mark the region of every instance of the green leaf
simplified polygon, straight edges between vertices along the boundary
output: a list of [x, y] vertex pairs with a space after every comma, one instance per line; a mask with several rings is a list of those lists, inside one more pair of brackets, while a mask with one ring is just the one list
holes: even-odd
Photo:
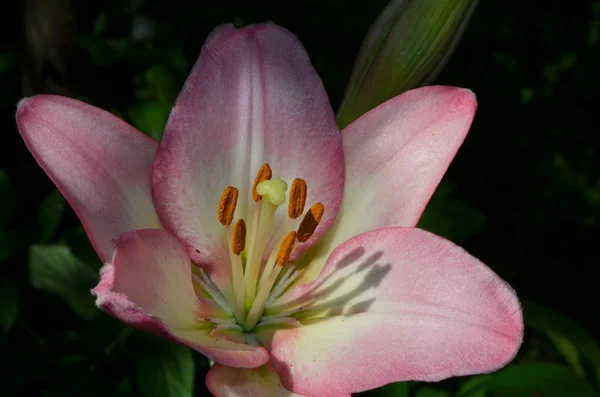
[[41, 204], [36, 217], [36, 221], [40, 229], [40, 234], [39, 241], [42, 243], [49, 243], [55, 234], [60, 224], [65, 206], [65, 200], [61, 193], [57, 190], [53, 190], [50, 194], [48, 194]]
[[377, 389], [364, 393], [365, 396], [376, 397], [409, 397], [409, 382], [398, 382], [396, 383], [392, 383]]
[[[69, 246], [73, 254], [96, 272], [99, 271], [103, 264], [94, 249], [82, 225], [79, 225], [74, 228], [65, 230], [61, 236], [64, 239], [64, 244]], [[60, 243], [63, 243], [61, 239]]]
[[168, 397], [185, 397], [193, 395], [194, 387], [194, 363], [192, 354], [188, 348], [172, 343], [157, 340], [152, 349], [145, 349], [143, 354], [138, 358], [137, 378], [138, 386], [142, 394], [147, 397], [161, 396]]
[[447, 391], [428, 387], [425, 387], [418, 389], [414, 395], [414, 397], [451, 397], [450, 395]]
[[482, 231], [488, 218], [482, 213], [449, 197], [455, 188], [453, 184], [447, 181], [442, 181], [425, 210], [419, 222], [418, 227], [427, 230], [456, 242], [462, 241]]
[[59, 295], [64, 298], [72, 309], [79, 315], [87, 320], [91, 320], [97, 312], [90, 290], [98, 281], [98, 275], [89, 267], [77, 259], [67, 247], [58, 245], [36, 245], [31, 246], [29, 252], [29, 268], [32, 285], [36, 288]]
[[16, 320], [19, 312], [19, 297], [17, 287], [13, 284], [5, 280], [0, 279], [0, 326], [5, 334], [9, 332]]
[[487, 392], [496, 397], [530, 397], [534, 396], [555, 397], [575, 396], [580, 397], [593, 397], [597, 395], [591, 385], [584, 379], [577, 376], [569, 367], [557, 364], [543, 363], [527, 363], [511, 365], [497, 372], [492, 374], [473, 377], [461, 387], [457, 395], [461, 397], [477, 397], [482, 396], [482, 391]]
[[581, 360], [585, 361], [593, 371], [594, 380], [600, 387], [600, 346], [591, 334], [583, 327], [572, 320], [560, 314], [554, 310], [531, 302], [523, 302], [525, 317], [525, 322], [527, 326], [546, 334], [564, 358], [578, 375], [585, 376], [585, 372]]
[[124, 111], [133, 125], [141, 131], [155, 139], [160, 140], [170, 112], [170, 107], [156, 100], [137, 104], [129, 107]]
[[14, 193], [8, 176], [4, 170], [0, 169], [0, 228], [7, 226], [12, 219], [14, 215], [16, 207], [16, 202]]
[[155, 66], [148, 69], [145, 74], [148, 91], [152, 92], [152, 96], [159, 100], [163, 105], [172, 106], [178, 93], [178, 88], [173, 76], [165, 67], [159, 66]]
[[99, 37], [87, 36], [89, 37], [79, 37], [77, 42], [80, 48], [87, 52], [96, 65], [107, 65], [112, 64], [126, 57], [131, 50], [129, 50], [127, 41], [123, 39], [117, 39], [109, 40]]

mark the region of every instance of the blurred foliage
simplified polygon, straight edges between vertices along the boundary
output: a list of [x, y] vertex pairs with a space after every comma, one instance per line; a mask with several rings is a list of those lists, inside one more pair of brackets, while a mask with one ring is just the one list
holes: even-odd
[[33, 244], [29, 250], [29, 272], [32, 286], [38, 289], [55, 294], [64, 298], [73, 311], [87, 320], [91, 320], [98, 311], [93, 303], [92, 297], [89, 291], [99, 280], [98, 274], [74, 256], [68, 247], [57, 245], [45, 245]]
[[19, 296], [17, 287], [13, 284], [7, 281], [0, 279], [0, 302], [2, 303], [0, 307], [0, 327], [5, 334], [7, 334], [13, 326], [17, 318], [19, 311]]
[[546, 397], [560, 397], [565, 396], [592, 397], [597, 395], [591, 385], [582, 378], [578, 377], [566, 366], [549, 363], [529, 363], [525, 364], [513, 364], [495, 373], [472, 378], [462, 386], [457, 395], [461, 397], [475, 397], [489, 393], [499, 397], [529, 397], [539, 395]]
[[481, 232], [485, 226], [486, 220], [486, 216], [479, 211], [450, 197], [456, 186], [447, 180], [443, 180], [439, 185], [429, 203], [419, 222], [418, 227], [428, 230], [456, 242], [460, 242]]
[[[478, 6], [461, 44], [437, 82], [471, 88], [478, 96], [479, 110], [471, 133], [422, 218], [420, 226], [458, 242], [510, 282], [525, 301], [526, 334], [523, 347], [512, 364], [493, 374], [450, 379], [433, 385], [415, 382], [391, 385], [362, 395], [415, 397], [593, 396], [600, 391], [600, 349], [596, 336], [600, 330], [596, 272], [600, 212], [600, 136], [596, 119], [600, 76], [600, 1], [567, 2], [526, 0], [519, 2], [485, 1]], [[210, 364], [199, 354], [129, 328], [96, 309], [89, 291], [98, 279], [100, 264], [77, 218], [25, 148], [14, 126], [15, 103], [22, 97], [26, 60], [21, 32], [34, 27], [21, 25], [26, 5], [0, 15], [0, 121], [4, 136], [0, 159], [0, 366], [3, 376], [3, 395], [208, 396], [203, 380]], [[71, 69], [70, 94], [114, 113], [159, 140], [173, 102], [206, 37], [214, 26], [231, 20], [237, 25], [273, 19], [298, 35], [305, 45], [335, 107], [339, 105], [362, 39], [388, 1], [231, 2], [155, 1], [133, 0], [122, 2], [77, 2], [78, 27], [73, 40], [77, 61]], [[40, 76], [59, 85], [68, 81], [49, 65]]]
[[[582, 378], [588, 376], [595, 381], [597, 385], [600, 385], [600, 345], [585, 328], [566, 317], [549, 308], [538, 305], [531, 302], [524, 302], [527, 325], [548, 337], [565, 360], [572, 368], [575, 373]], [[586, 368], [589, 368], [589, 374], [586, 374]]]
[[157, 344], [153, 339], [151, 349], [143, 351], [137, 362], [137, 374], [136, 379], [142, 394], [147, 397], [159, 396], [172, 397], [186, 396], [193, 395], [195, 375], [194, 368], [194, 363], [191, 351], [186, 347], [180, 346], [169, 342], [163, 341]]

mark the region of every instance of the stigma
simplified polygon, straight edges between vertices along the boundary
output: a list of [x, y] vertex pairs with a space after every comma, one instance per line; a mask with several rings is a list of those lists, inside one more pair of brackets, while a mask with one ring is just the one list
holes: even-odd
[[[260, 168], [255, 178], [250, 195], [254, 203], [246, 218], [242, 217], [235, 219], [237, 204], [241, 192], [236, 187], [230, 186], [225, 187], [217, 208], [217, 219], [225, 229], [231, 269], [231, 296], [220, 293], [221, 299], [232, 314], [237, 325], [249, 334], [260, 322], [266, 305], [281, 296], [299, 275], [297, 270], [291, 260], [298, 244], [304, 243], [312, 237], [322, 218], [325, 210], [323, 204], [319, 202], [315, 203], [305, 212], [308, 189], [306, 181], [300, 178], [294, 178], [288, 194], [288, 183], [281, 179], [274, 179], [271, 167], [265, 163]], [[287, 215], [281, 226], [274, 228], [274, 220], [278, 209], [288, 201]], [[304, 214], [302, 221], [296, 221]]]

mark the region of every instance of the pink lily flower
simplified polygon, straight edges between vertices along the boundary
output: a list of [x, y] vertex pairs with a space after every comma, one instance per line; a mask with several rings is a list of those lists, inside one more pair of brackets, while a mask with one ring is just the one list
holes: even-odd
[[435, 86], [408, 91], [369, 112], [340, 132], [324, 88], [299, 40], [273, 23], [237, 29], [222, 25], [210, 35], [173, 108], [160, 144], [106, 111], [72, 99], [42, 95], [20, 101], [16, 120], [26, 145], [75, 210], [104, 265], [99, 284], [93, 289], [99, 307], [123, 322], [193, 348], [214, 361], [206, 382], [215, 396], [341, 396], [404, 380], [435, 381], [454, 376], [494, 371], [512, 359], [521, 343], [523, 328], [521, 309], [514, 291], [489, 268], [449, 241], [413, 227], [468, 131], [477, 105], [473, 93], [464, 89]]

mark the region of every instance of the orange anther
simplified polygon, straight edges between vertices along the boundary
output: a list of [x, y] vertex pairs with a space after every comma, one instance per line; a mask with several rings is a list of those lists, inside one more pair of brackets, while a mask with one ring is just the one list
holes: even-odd
[[285, 266], [289, 260], [290, 257], [293, 250], [296, 237], [296, 232], [291, 230], [286, 236], [280, 246], [275, 263], [280, 266]]
[[266, 180], [270, 180], [272, 177], [272, 171], [268, 163], [264, 163], [260, 168], [255, 179], [252, 189], [252, 197], [255, 202], [261, 200], [261, 195], [257, 192], [256, 188], [259, 183]]
[[298, 218], [302, 214], [304, 210], [307, 194], [307, 185], [304, 179], [297, 178], [293, 181], [289, 196], [288, 212], [289, 218], [294, 219]]
[[245, 249], [246, 237], [247, 230], [245, 221], [243, 219], [239, 219], [236, 223], [233, 230], [232, 243], [232, 252], [236, 255], [240, 255], [243, 250]]
[[229, 226], [233, 219], [234, 214], [236, 207], [239, 193], [238, 189], [234, 187], [229, 186], [225, 188], [222, 194], [217, 213], [217, 218], [222, 225]]
[[306, 214], [300, 224], [297, 234], [297, 240], [302, 243], [307, 241], [313, 234], [321, 220], [324, 213], [324, 206], [321, 202], [314, 204]]

